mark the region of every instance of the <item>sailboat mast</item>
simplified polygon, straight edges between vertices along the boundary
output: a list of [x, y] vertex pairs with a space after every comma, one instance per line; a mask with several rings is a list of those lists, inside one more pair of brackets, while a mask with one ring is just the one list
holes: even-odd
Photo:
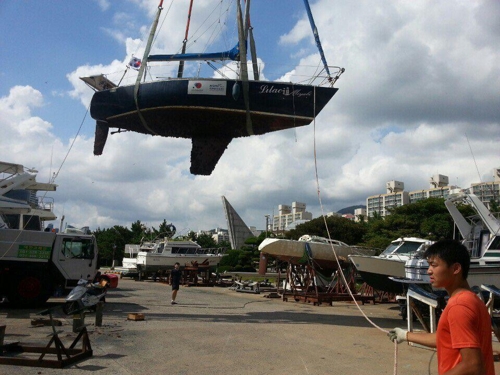
[[[247, 59], [246, 52], [246, 41], [245, 36], [247, 35], [244, 28], [248, 25], [246, 22], [244, 23], [242, 15], [240, 0], [237, 0], [237, 17], [238, 29], [240, 52], [239, 56], [240, 60], [240, 67], [241, 79], [243, 91], [243, 97], [245, 106], [246, 114], [246, 128], [248, 135], [254, 135], [252, 121], [250, 115], [249, 90], [248, 73]], [[248, 0], [247, 5], [246, 10], [248, 10], [249, 0]]]
[[156, 31], [162, 9], [163, 0], [160, 1], [158, 8], [154, 21], [152, 25], [144, 53], [138, 76], [136, 83], [136, 89], [138, 90], [137, 82], [140, 82], [144, 73], [145, 67], [146, 69], [148, 57], [151, 49], [152, 44]]
[[[189, 29], [193, 3], [194, 0], [191, 0], [190, 3], [188, 14], [185, 36], [183, 42], [182, 50], [182, 54], [185, 54], [186, 50], [186, 46], [188, 38]], [[179, 61], [178, 77], [177, 75], [178, 78], [182, 78], [183, 74], [184, 66], [184, 60]]]
[[143, 77], [151, 47], [156, 31], [159, 19], [162, 9], [163, 0], [160, 1], [154, 22], [153, 22], [146, 46], [141, 65], [139, 70], [134, 89], [134, 100], [139, 118], [144, 128], [152, 134], [157, 135], [147, 124], [140, 110], [138, 101], [138, 97], [140, 82]]
[[[241, 7], [240, 0], [237, 0], [237, 18], [238, 28], [239, 44], [240, 52], [239, 56], [240, 66], [240, 77], [243, 82], [248, 81], [247, 51], [246, 46], [246, 41], [247, 33], [246, 29], [247, 25], [247, 22], [243, 20]], [[247, 10], [249, 5], [249, 0], [247, 2], [245, 10]]]
[[259, 81], [259, 74], [257, 61], [257, 57], [255, 41], [253, 35], [253, 29], [251, 25], [249, 9], [250, 4], [250, 0], [245, 0], [247, 4], [245, 11], [245, 31], [246, 29], [248, 34], [247, 36], [249, 40], [250, 48], [252, 63], [253, 70], [254, 80]]
[[308, 0], [303, 0], [309, 20], [319, 52], [326, 72], [328, 76], [328, 79], [331, 83], [332, 79], [329, 69], [320, 40], [318, 31], [314, 21]]

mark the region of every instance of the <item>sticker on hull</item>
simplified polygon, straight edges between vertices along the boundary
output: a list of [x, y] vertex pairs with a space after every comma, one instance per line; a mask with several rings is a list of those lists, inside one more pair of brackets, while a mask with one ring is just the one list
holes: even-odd
[[219, 81], [190, 80], [188, 83], [188, 95], [217, 95], [224, 96], [226, 95], [227, 83], [226, 81]]

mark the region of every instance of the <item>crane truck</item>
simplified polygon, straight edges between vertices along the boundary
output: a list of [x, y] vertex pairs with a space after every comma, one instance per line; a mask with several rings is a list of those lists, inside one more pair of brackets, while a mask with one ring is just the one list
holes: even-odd
[[98, 250], [95, 237], [86, 230], [68, 230], [64, 233], [58, 233], [50, 224], [44, 229], [44, 221], [56, 219], [50, 205], [45, 205], [36, 198], [36, 191], [55, 191], [57, 185], [50, 183], [38, 183], [32, 170], [26, 171], [22, 165], [3, 162], [0, 161], [0, 300], [5, 297], [11, 305], [24, 307], [41, 305], [55, 294], [63, 295], [77, 285], [79, 279], [93, 280], [98, 272], [97, 258]]
[[12, 305], [23, 306], [35, 306], [40, 305], [47, 301], [49, 297], [58, 293], [63, 294], [77, 285], [78, 280], [82, 279], [93, 280], [97, 273], [97, 246], [94, 236], [86, 234], [74, 234], [8, 229], [0, 229], [0, 295], [4, 295]]

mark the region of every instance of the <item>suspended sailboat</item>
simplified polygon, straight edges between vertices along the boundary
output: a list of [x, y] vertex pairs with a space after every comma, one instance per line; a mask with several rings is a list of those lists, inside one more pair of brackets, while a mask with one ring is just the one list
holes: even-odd
[[[249, 14], [250, 0], [246, 0], [244, 14], [239, 0], [237, 2], [237, 11], [239, 42], [233, 49], [218, 53], [185, 53], [185, 42], [181, 54], [171, 55], [157, 55], [149, 54], [162, 8], [163, 0], [161, 0], [149, 37], [135, 85], [117, 86], [102, 75], [81, 78], [96, 90], [91, 102], [90, 112], [96, 123], [94, 154], [101, 156], [110, 128], [168, 137], [192, 138], [191, 164], [190, 173], [200, 175], [210, 175], [221, 156], [233, 138], [251, 136], [310, 124], [338, 90], [332, 86], [345, 70], [340, 68], [332, 75], [323, 53], [308, 1], [304, 0], [309, 18], [324, 66], [326, 86], [305, 85], [288, 82], [259, 81], [258, 70]], [[210, 61], [214, 60], [231, 60], [240, 62], [240, 74], [238, 79], [220, 78], [183, 78], [184, 61]], [[141, 82], [148, 63], [160, 61], [180, 61], [178, 77], [148, 82]], [[247, 39], [250, 39], [254, 75], [253, 80], [249, 80], [247, 68]]]

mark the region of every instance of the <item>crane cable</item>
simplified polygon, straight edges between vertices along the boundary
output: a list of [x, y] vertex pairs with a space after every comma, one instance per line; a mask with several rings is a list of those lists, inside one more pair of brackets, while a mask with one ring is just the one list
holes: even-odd
[[90, 106], [90, 102], [87, 107], [86, 111], [80, 125], [76, 134], [59, 168], [53, 175], [49, 182], [50, 183], [54, 183], [55, 179], [57, 178], [73, 147], [86, 119], [89, 112]]

